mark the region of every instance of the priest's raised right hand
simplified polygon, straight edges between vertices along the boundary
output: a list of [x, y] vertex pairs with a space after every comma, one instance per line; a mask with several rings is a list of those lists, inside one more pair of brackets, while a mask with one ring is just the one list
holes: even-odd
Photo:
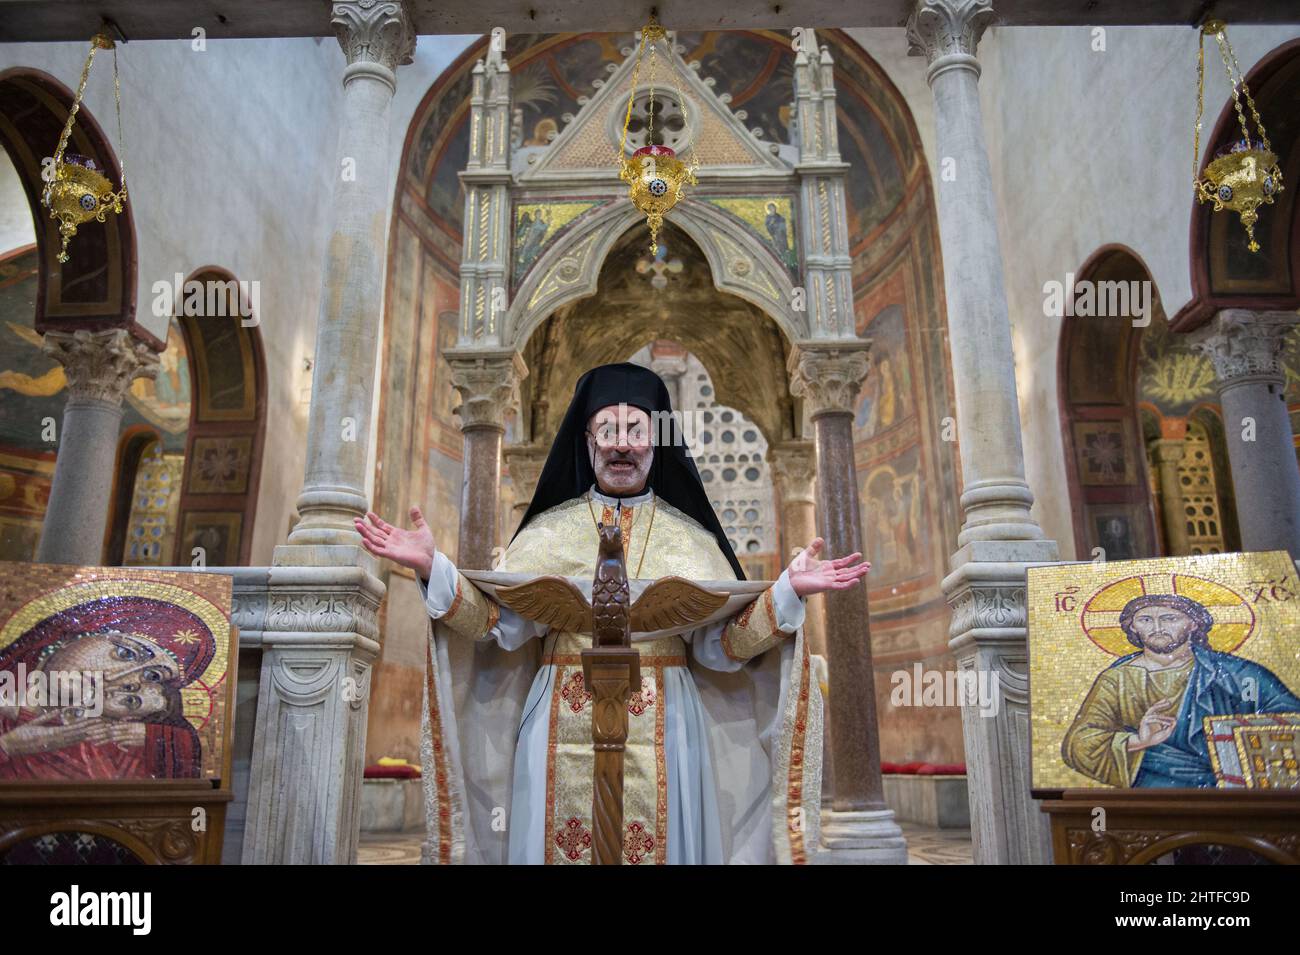
[[411, 506], [409, 513], [414, 528], [408, 530], [389, 524], [373, 512], [367, 512], [366, 520], [356, 519], [354, 524], [362, 539], [363, 546], [373, 555], [390, 560], [414, 571], [424, 580], [429, 580], [434, 557], [437, 552], [433, 536], [418, 506]]

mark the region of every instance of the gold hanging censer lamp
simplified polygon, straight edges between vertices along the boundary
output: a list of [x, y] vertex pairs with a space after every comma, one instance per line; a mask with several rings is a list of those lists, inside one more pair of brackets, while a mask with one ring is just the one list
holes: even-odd
[[[676, 150], [666, 143], [666, 119], [661, 115], [673, 109], [680, 114], [673, 117], [684, 131], [688, 129], [686, 100], [679, 86], [672, 87], [676, 102], [657, 89], [661, 50], [667, 51], [671, 40], [652, 12], [649, 20], [642, 30], [633, 70], [619, 149], [616, 157], [622, 181], [628, 183], [631, 202], [645, 215], [651, 234], [650, 254], [658, 253], [657, 237], [665, 215], [685, 195], [685, 186], [698, 184], [695, 172], [698, 162], [693, 146], [689, 165], [678, 156]], [[649, 77], [649, 96], [644, 123], [644, 144], [628, 155], [628, 135], [639, 90], [638, 82], [644, 64]], [[671, 56], [664, 54], [670, 75], [676, 73]]]
[[[103, 223], [110, 212], [120, 214], [127, 197], [124, 156], [122, 150], [122, 137], [119, 78], [115, 42], [105, 33], [100, 33], [91, 39], [91, 46], [67, 120], [57, 145], [52, 164], [45, 174], [46, 181], [41, 202], [51, 211], [51, 217], [58, 221], [62, 244], [57, 260], [62, 263], [69, 261], [68, 244], [79, 226], [93, 220]], [[118, 151], [122, 180], [120, 189], [116, 190], [94, 159], [66, 151], [96, 53], [100, 49], [113, 50], [114, 89], [118, 129]]]
[[[1256, 253], [1260, 247], [1253, 234], [1260, 204], [1273, 204], [1275, 195], [1282, 191], [1282, 174], [1277, 156], [1273, 153], [1263, 124], [1226, 34], [1226, 24], [1220, 20], [1208, 20], [1201, 29], [1198, 59], [1198, 101], [1193, 154], [1193, 180], [1197, 202], [1213, 201], [1213, 211], [1231, 210], [1238, 213], [1249, 239], [1248, 250]], [[1222, 149], [1205, 167], [1204, 175], [1200, 175], [1199, 150], [1204, 90], [1204, 40], [1208, 34], [1216, 40], [1229, 82], [1242, 137]], [[1252, 117], [1259, 138], [1252, 138], [1242, 104], [1243, 97]]]

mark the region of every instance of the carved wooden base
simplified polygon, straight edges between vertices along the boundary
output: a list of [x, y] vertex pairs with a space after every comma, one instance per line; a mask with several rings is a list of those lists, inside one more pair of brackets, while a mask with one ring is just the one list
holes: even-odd
[[632, 647], [585, 648], [581, 653], [585, 685], [593, 695], [592, 728], [595, 761], [593, 807], [593, 863], [597, 865], [622, 865], [623, 833], [624, 752], [628, 731], [628, 704], [633, 686], [640, 687], [639, 651]]
[[1280, 864], [1300, 864], [1300, 791], [1142, 789], [1138, 790], [1069, 790], [1041, 803], [1042, 810], [1050, 816], [1054, 857], [1057, 865], [1148, 864], [1171, 852], [1203, 846], [1226, 847], [1238, 861], [1246, 861], [1246, 854]]
[[9, 784], [0, 785], [0, 862], [14, 850], [20, 851], [42, 836], [58, 834], [85, 834], [111, 840], [143, 864], [220, 864], [227, 805], [233, 796], [229, 791], [214, 790], [209, 780], [155, 781], [131, 780], [57, 784], [53, 783]]

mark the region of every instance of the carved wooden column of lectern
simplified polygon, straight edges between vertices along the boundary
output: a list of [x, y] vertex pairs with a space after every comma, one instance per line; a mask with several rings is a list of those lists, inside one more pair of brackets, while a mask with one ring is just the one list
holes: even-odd
[[623, 828], [624, 753], [628, 732], [628, 704], [633, 688], [640, 688], [639, 653], [631, 644], [629, 587], [619, 525], [607, 526], [600, 524], [598, 557], [592, 593], [593, 646], [581, 652], [584, 682], [593, 695], [592, 726], [594, 756], [593, 797], [594, 865], [617, 865], [622, 863]]

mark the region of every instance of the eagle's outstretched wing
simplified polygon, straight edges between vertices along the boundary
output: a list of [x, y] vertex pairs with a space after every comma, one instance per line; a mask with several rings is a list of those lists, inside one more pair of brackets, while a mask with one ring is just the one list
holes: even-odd
[[590, 632], [592, 625], [592, 609], [581, 590], [565, 578], [557, 576], [543, 576], [523, 584], [496, 588], [496, 596], [499, 602], [522, 616], [563, 632]]
[[709, 591], [686, 579], [669, 575], [650, 585], [633, 604], [630, 611], [630, 629], [634, 632], [645, 633], [692, 624], [704, 619], [721, 607], [728, 599], [726, 594]]

